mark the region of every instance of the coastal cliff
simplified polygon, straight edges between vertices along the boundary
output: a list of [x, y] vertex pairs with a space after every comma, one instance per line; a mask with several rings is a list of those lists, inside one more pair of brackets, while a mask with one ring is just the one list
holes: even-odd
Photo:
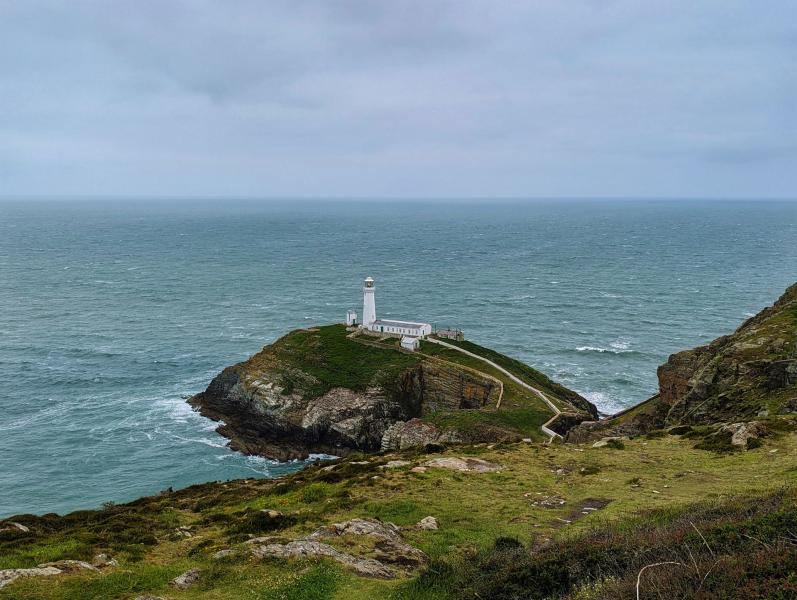
[[[393, 338], [383, 339], [353, 335], [340, 325], [293, 331], [242, 363], [229, 367], [213, 379], [206, 390], [188, 400], [206, 416], [224, 422], [217, 428], [235, 450], [282, 460], [307, 457], [311, 452], [344, 455], [353, 450], [373, 451], [442, 442], [515, 441], [526, 437], [539, 438], [539, 426], [553, 415], [541, 400], [506, 377], [503, 373], [468, 356], [426, 342], [419, 353], [401, 352]], [[556, 384], [524, 364], [470, 343], [469, 348], [485, 353], [490, 360], [501, 360], [545, 390], [564, 410], [562, 426], [597, 417], [595, 407], [576, 393]]]
[[673, 354], [658, 370], [659, 393], [648, 401], [603, 421], [582, 424], [569, 432], [569, 441], [581, 441], [607, 435], [637, 435], [659, 429], [682, 425], [690, 426], [751, 421], [760, 417], [797, 412], [797, 284], [793, 284], [774, 304], [747, 320], [732, 334], [720, 337], [706, 345]]

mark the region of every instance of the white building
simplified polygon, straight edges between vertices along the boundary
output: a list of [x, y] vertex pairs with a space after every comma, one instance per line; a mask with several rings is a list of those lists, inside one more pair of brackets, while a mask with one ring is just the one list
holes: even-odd
[[[399, 337], [406, 336], [417, 338], [422, 338], [432, 333], [432, 325], [427, 323], [396, 320], [381, 320], [376, 318], [375, 299], [375, 286], [373, 278], [368, 277], [364, 280], [363, 291], [363, 313], [360, 327], [364, 329], [375, 333]], [[347, 325], [349, 321], [350, 310], [347, 314]]]
[[420, 342], [418, 338], [419, 337], [403, 336], [400, 342], [401, 348], [411, 351], [417, 351], [420, 347]]
[[348, 310], [346, 316], [346, 325], [349, 327], [356, 325], [357, 321], [357, 315], [356, 311], [352, 310]]

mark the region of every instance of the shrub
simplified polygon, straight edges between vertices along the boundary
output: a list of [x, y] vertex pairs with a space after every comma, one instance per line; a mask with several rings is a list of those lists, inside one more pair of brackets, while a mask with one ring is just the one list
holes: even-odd
[[705, 437], [693, 447], [697, 449], [712, 451], [718, 453], [726, 453], [738, 451], [739, 447], [732, 444], [731, 440], [732, 436], [731, 432], [716, 432]]

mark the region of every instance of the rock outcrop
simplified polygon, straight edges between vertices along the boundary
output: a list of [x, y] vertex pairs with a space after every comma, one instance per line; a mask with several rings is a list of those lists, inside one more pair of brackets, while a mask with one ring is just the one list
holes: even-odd
[[794, 407], [790, 404], [797, 395], [797, 284], [790, 286], [774, 304], [746, 321], [732, 334], [721, 337], [704, 346], [674, 354], [658, 369], [659, 393], [648, 401], [604, 421], [581, 424], [569, 432], [568, 441], [584, 441], [608, 435], [636, 435], [655, 429], [685, 424], [691, 425], [749, 421], [761, 414], [791, 413]]

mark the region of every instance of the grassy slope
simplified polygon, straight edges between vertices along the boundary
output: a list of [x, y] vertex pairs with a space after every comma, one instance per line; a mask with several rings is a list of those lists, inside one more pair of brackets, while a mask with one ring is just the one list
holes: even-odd
[[[172, 598], [375, 598], [453, 598], [464, 584], [475, 585], [458, 557], [477, 550], [488, 556], [496, 537], [513, 537], [523, 545], [552, 539], [564, 545], [604, 523], [615, 533], [631, 527], [625, 519], [643, 509], [675, 509], [695, 502], [718, 501], [743, 494], [764, 492], [797, 482], [797, 435], [790, 433], [766, 439], [763, 448], [722, 455], [694, 449], [694, 440], [672, 435], [627, 441], [625, 449], [517, 444], [508, 446], [463, 448], [442, 453], [448, 455], [473, 454], [505, 465], [501, 473], [465, 474], [433, 469], [423, 473], [409, 473], [409, 467], [385, 472], [377, 467], [393, 456], [372, 457], [366, 465], [354, 465], [355, 456], [343, 461], [331, 473], [313, 467], [281, 482], [254, 480], [202, 485], [102, 511], [78, 513], [65, 518], [20, 518], [34, 534], [0, 541], [0, 568], [32, 566], [42, 561], [64, 558], [89, 558], [98, 551], [109, 550], [120, 559], [121, 567], [99, 574], [25, 580], [0, 590], [0, 599], [129, 598], [146, 591]], [[313, 562], [256, 561], [244, 555], [223, 561], [213, 561], [210, 554], [223, 547], [239, 548], [246, 537], [276, 527], [276, 533], [289, 539], [306, 534], [319, 526], [355, 517], [375, 517], [408, 526], [429, 514], [439, 518], [439, 531], [408, 531], [405, 537], [430, 555], [437, 571], [447, 564], [455, 575], [439, 581], [430, 574], [412, 584], [404, 580], [386, 582], [360, 579], [332, 564]], [[590, 497], [611, 500], [607, 507], [565, 527], [557, 518], [569, 519], [576, 505]], [[167, 580], [194, 566], [206, 571], [197, 587], [181, 592], [168, 588]], [[256, 509], [273, 508], [283, 511], [287, 519], [273, 526], [259, 521]], [[561, 508], [543, 508], [532, 503], [545, 496], [559, 496], [567, 501]], [[174, 527], [192, 525], [192, 538], [176, 536]], [[409, 455], [414, 464], [429, 457]], [[361, 540], [340, 540], [341, 544], [361, 544]]]
[[572, 411], [572, 407], [567, 400], [573, 395], [572, 391], [555, 382], [541, 372], [518, 360], [469, 341], [444, 340], [450, 344], [455, 345], [494, 362], [512, 373], [517, 377], [528, 384], [542, 391], [563, 411]]
[[[255, 372], [276, 370], [282, 373], [284, 384], [300, 386], [303, 394], [312, 397], [320, 396], [335, 387], [344, 387], [360, 392], [371, 385], [390, 386], [402, 371], [417, 364], [420, 358], [416, 356], [398, 352], [388, 347], [383, 349], [364, 345], [347, 338], [345, 325], [330, 325], [310, 329], [293, 331], [251, 358], [243, 364], [245, 369]], [[297, 371], [310, 376], [307, 382], [304, 377], [297, 377]]]
[[[472, 368], [492, 376], [501, 381], [504, 387], [504, 392], [500, 408], [486, 407], [482, 410], [466, 410], [428, 415], [423, 419], [439, 426], [450, 426], [465, 430], [485, 425], [492, 425], [517, 431], [524, 436], [541, 440], [546, 438], [540, 430], [540, 426], [552, 417], [551, 411], [539, 397], [514, 382], [496, 369], [477, 359], [435, 344], [424, 343], [421, 350], [424, 354]], [[519, 373], [515, 376], [521, 377]]]

